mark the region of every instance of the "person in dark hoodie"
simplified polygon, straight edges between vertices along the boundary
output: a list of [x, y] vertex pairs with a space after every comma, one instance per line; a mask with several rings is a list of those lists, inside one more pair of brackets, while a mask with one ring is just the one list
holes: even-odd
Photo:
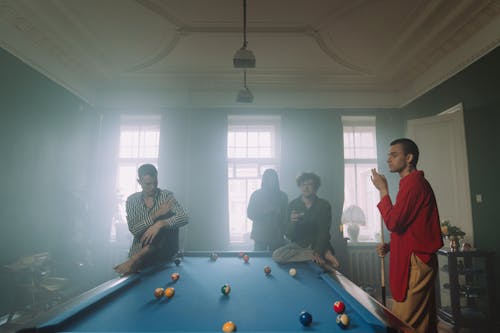
[[251, 233], [251, 237], [254, 241], [254, 251], [273, 251], [284, 244], [284, 235], [287, 216], [288, 197], [284, 192], [280, 190], [278, 175], [274, 169], [268, 169], [263, 173], [261, 188], [257, 190], [251, 195], [247, 210], [247, 217], [253, 221], [253, 225]]

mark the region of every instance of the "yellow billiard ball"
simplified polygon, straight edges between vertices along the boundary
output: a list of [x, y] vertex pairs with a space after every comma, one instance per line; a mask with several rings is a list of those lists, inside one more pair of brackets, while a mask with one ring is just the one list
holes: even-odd
[[235, 332], [236, 330], [236, 325], [231, 321], [229, 321], [225, 323], [224, 324], [222, 327], [222, 331], [225, 332]]
[[168, 298], [169, 298], [173, 297], [175, 293], [175, 289], [171, 287], [170, 287], [166, 289], [165, 288], [164, 295]]
[[294, 268], [290, 268], [289, 273], [290, 276], [295, 277], [297, 273], [296, 269]]

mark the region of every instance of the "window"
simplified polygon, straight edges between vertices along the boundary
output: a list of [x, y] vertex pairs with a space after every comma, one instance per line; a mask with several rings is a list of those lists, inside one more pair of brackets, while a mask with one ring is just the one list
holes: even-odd
[[119, 159], [117, 177], [117, 208], [113, 217], [111, 233], [111, 240], [122, 240], [126, 241], [130, 239], [126, 218], [125, 203], [128, 196], [141, 190], [140, 186], [137, 182], [137, 170], [140, 165], [147, 163], [157, 166], [158, 161], [160, 130], [160, 116], [122, 116], [120, 130]]
[[[380, 216], [376, 206], [379, 200], [379, 194], [371, 182], [371, 169], [377, 168], [376, 132], [375, 121], [375, 117], [342, 117], [344, 145], [345, 185], [345, 196], [342, 220], [343, 224], [348, 226], [344, 228], [344, 236], [350, 238], [352, 242], [373, 242], [378, 241], [380, 234]], [[359, 235], [356, 241], [355, 230], [348, 235], [348, 229], [358, 229], [355, 225], [359, 225]]]
[[228, 188], [230, 241], [233, 245], [237, 244], [243, 246], [250, 245], [251, 241], [249, 237], [252, 227], [251, 220], [247, 219], [246, 210], [251, 193], [260, 188], [262, 173], [269, 168], [273, 168], [279, 172], [280, 146], [279, 138], [280, 118], [270, 116], [229, 116], [228, 121], [227, 151], [228, 163]]

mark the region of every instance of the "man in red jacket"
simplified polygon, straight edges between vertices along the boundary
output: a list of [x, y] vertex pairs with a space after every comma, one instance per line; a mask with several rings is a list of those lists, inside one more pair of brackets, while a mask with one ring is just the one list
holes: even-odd
[[431, 186], [424, 177], [424, 173], [416, 169], [419, 153], [417, 145], [410, 139], [402, 138], [391, 142], [387, 161], [390, 172], [396, 172], [400, 174], [399, 190], [394, 205], [390, 199], [386, 177], [372, 169], [372, 181], [375, 187], [379, 190], [381, 199], [378, 208], [390, 234], [390, 243], [380, 244], [377, 249], [379, 256], [385, 256], [387, 252], [391, 251], [390, 262], [389, 279], [392, 296], [394, 300], [392, 311], [400, 318], [415, 328], [418, 333], [432, 333], [437, 332], [437, 317], [435, 299], [435, 280], [437, 272], [437, 260], [436, 251], [443, 246], [441, 235], [439, 216], [435, 197]]

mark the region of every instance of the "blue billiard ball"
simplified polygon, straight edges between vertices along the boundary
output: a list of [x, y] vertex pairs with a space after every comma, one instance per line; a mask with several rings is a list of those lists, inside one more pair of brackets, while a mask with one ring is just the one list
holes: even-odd
[[309, 326], [312, 322], [312, 315], [309, 313], [305, 311], [304, 311], [300, 313], [299, 319], [302, 325], [305, 326]]

